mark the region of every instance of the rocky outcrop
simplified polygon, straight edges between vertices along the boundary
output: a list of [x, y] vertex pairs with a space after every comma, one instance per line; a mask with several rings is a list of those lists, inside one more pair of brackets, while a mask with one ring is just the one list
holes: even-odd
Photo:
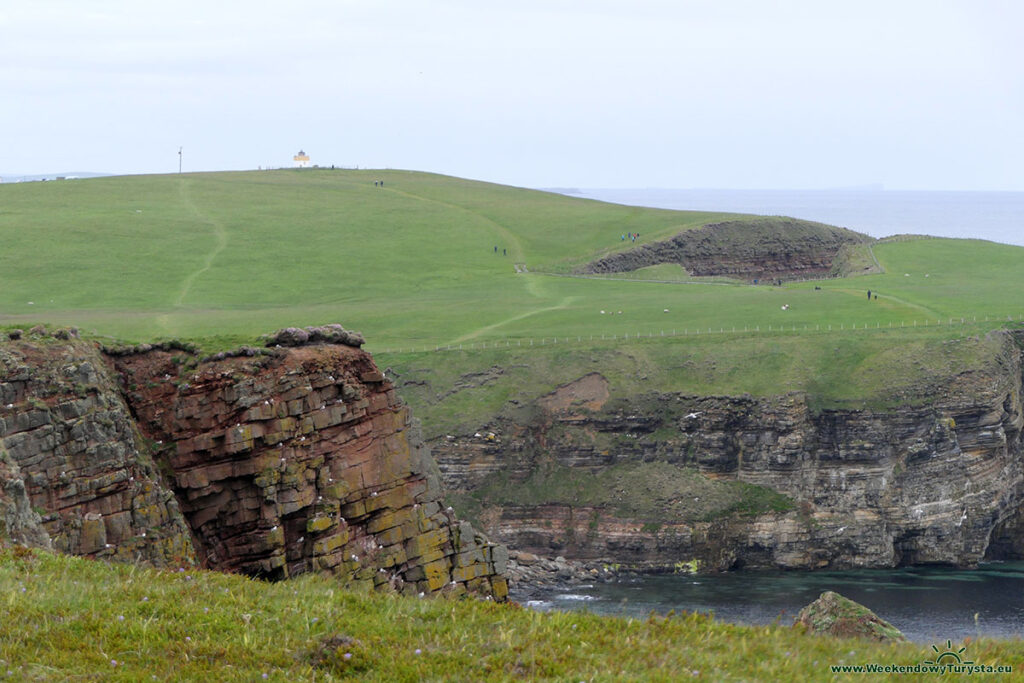
[[115, 380], [92, 344], [74, 340], [37, 335], [31, 340], [0, 344], [0, 532], [18, 541], [67, 553], [127, 561], [142, 561], [158, 566], [176, 566], [195, 562], [189, 531], [179, 511], [173, 492], [163, 484], [145, 441], [138, 436], [130, 412], [122, 400]]
[[[477, 433], [438, 440], [435, 450], [447, 487], [480, 509], [479, 518], [487, 533], [519, 550], [659, 569], [694, 560], [704, 569], [751, 567], [819, 568], [884, 567], [918, 564], [976, 565], [997, 545], [1008, 558], [1022, 551], [1020, 510], [1024, 480], [1021, 457], [1021, 369], [1019, 352], [1007, 334], [997, 372], [968, 372], [950, 378], [928, 405], [881, 409], [814, 410], [803, 393], [769, 397], [656, 394], [610, 398], [592, 378], [563, 388], [514, 413], [533, 416], [526, 422], [500, 416]], [[746, 490], [756, 501], [759, 489], [784, 494], [791, 502], [790, 509], [756, 510], [716, 503], [711, 485], [739, 482], [758, 488]], [[587, 488], [587, 481], [623, 481], [620, 498], [600, 498]], [[681, 474], [671, 488], [661, 482], [674, 471], [701, 475], [689, 484]], [[648, 497], [661, 514], [644, 513], [638, 502]], [[582, 483], [572, 488], [553, 485], [575, 477]], [[608, 473], [622, 471], [620, 479], [608, 479]], [[625, 475], [643, 470], [644, 477]]]
[[92, 344], [35, 336], [0, 346], [0, 536], [78, 554], [162, 565], [198, 563], [209, 568], [277, 579], [312, 571], [337, 575], [341, 581], [409, 593], [480, 593], [502, 600], [507, 593], [504, 546], [496, 546], [441, 505], [440, 478], [408, 410], [368, 354], [358, 349], [362, 337], [345, 333], [332, 343], [276, 348], [268, 354], [229, 354], [204, 363], [187, 351], [166, 346], [129, 349], [104, 356]]
[[707, 225], [701, 228], [682, 232], [668, 240], [645, 245], [596, 260], [580, 269], [581, 274], [626, 272], [661, 264], [679, 264], [694, 276], [721, 276], [766, 283], [787, 280], [828, 276], [843, 247], [870, 241], [869, 237], [849, 230], [812, 222], [780, 217], [761, 217]]
[[891, 624], [880, 618], [869, 609], [832, 591], [825, 591], [817, 600], [803, 608], [797, 616], [795, 624], [801, 626], [809, 632], [818, 635], [826, 635], [842, 638], [857, 638], [882, 642], [898, 642], [907, 640], [902, 633]]

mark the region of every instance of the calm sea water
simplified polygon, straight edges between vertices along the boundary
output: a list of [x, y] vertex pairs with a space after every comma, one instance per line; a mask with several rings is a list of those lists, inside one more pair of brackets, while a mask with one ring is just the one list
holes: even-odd
[[722, 621], [752, 624], [792, 623], [798, 611], [829, 589], [866, 606], [901, 630], [909, 639], [927, 644], [980, 636], [1011, 638], [1024, 636], [1024, 562], [987, 564], [973, 571], [931, 567], [837, 572], [738, 572], [707, 576], [659, 575], [612, 583], [573, 588], [572, 592], [554, 591], [512, 596], [539, 610], [584, 610], [601, 614], [615, 614], [645, 617], [653, 610], [662, 614], [670, 610], [712, 613]]
[[571, 195], [630, 205], [675, 209], [721, 211], [785, 216], [817, 221], [848, 228], [876, 237], [907, 233], [960, 238], [975, 238], [1024, 246], [1024, 192], [944, 192], [865, 190], [753, 191], [733, 190], [617, 189], [585, 189], [564, 192]]

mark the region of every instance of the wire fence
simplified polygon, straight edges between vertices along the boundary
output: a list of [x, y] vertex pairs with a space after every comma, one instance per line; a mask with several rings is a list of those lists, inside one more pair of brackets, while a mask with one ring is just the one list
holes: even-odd
[[966, 316], [952, 317], [942, 320], [936, 318], [866, 323], [860, 322], [829, 324], [795, 324], [739, 325], [664, 329], [645, 332], [547, 336], [538, 338], [530, 337], [508, 337], [499, 339], [427, 344], [415, 344], [378, 348], [367, 345], [367, 350], [377, 354], [417, 353], [487, 349], [543, 347], [598, 342], [625, 342], [659, 338], [690, 337], [737, 334], [828, 333], [915, 328], [932, 328], [1019, 322], [1024, 321], [1024, 313], [1016, 316]]

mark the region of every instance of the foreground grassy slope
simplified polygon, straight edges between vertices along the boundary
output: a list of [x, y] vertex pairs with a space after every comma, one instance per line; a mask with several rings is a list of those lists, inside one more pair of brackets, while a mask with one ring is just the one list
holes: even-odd
[[[0, 591], [4, 604], [4, 619], [0, 620], [0, 680], [204, 680], [233, 681], [358, 680], [383, 681], [456, 680], [603, 680], [814, 681], [845, 680], [849, 674], [832, 674], [829, 665], [871, 663], [913, 665], [935, 656], [929, 647], [913, 644], [885, 645], [812, 636], [784, 625], [744, 628], [691, 614], [635, 620], [574, 613], [539, 613], [514, 606], [472, 601], [422, 600], [350, 593], [329, 580], [309, 575], [274, 585], [207, 571], [162, 572], [35, 552], [0, 550]], [[979, 640], [965, 644], [973, 662], [1024, 668], [1024, 649], [1018, 641]]]

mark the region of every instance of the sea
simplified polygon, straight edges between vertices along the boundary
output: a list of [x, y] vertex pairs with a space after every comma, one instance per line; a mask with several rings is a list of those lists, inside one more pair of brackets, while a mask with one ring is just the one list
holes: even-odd
[[942, 237], [979, 239], [1024, 246], [1024, 192], [938, 191], [904, 191], [877, 189], [824, 190], [728, 190], [706, 189], [555, 189], [559, 193], [619, 204], [671, 209], [716, 211], [785, 216], [821, 222], [858, 231], [877, 238], [900, 234], [921, 234]]
[[[912, 641], [936, 644], [981, 636], [1007, 638], [1024, 637], [1024, 563], [990, 563], [973, 570], [935, 567], [917, 567], [883, 570], [796, 572], [741, 572], [702, 576], [674, 575], [638, 576], [616, 582], [515, 596], [537, 610], [585, 610], [597, 613], [645, 616], [651, 612], [692, 611], [709, 613], [724, 621], [753, 624], [791, 623], [799, 610], [830, 589], [864, 605], [900, 629]], [[788, 216], [844, 227], [879, 238], [899, 234], [916, 234], [955, 238], [973, 238], [1024, 247], [1024, 192], [924, 191], [900, 191], [877, 189], [829, 190], [595, 189], [561, 189], [562, 194], [633, 206]]]
[[586, 611], [599, 614], [615, 614], [644, 618], [652, 612], [664, 614], [671, 610], [712, 614], [716, 619], [733, 623], [791, 625], [800, 609], [814, 601], [825, 591], [834, 591], [865, 606], [901, 630], [908, 639], [920, 643], [958, 642], [968, 637], [1024, 638], [1024, 562], [986, 563], [973, 570], [929, 566], [879, 570], [823, 571], [742, 571], [703, 575], [669, 574], [632, 576], [608, 583], [513, 593], [512, 598], [537, 610]]

